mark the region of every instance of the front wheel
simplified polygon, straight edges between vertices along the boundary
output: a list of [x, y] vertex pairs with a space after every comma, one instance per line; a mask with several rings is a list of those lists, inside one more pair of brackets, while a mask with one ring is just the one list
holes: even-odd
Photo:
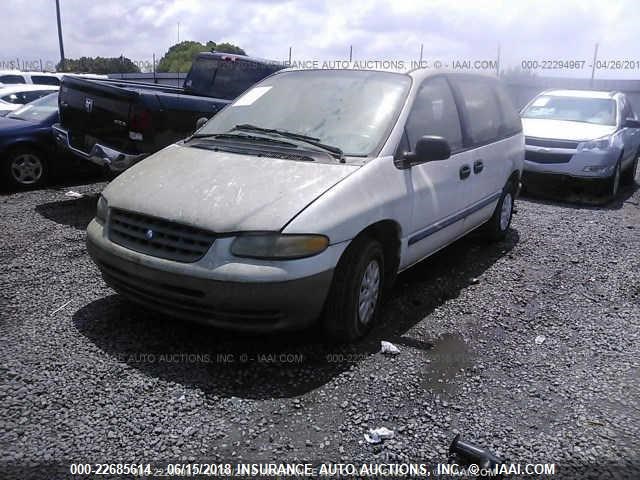
[[606, 193], [609, 198], [614, 198], [618, 194], [621, 178], [621, 163], [619, 159], [616, 165], [614, 172], [612, 176], [608, 181], [607, 186]]
[[483, 232], [487, 238], [493, 241], [498, 241], [504, 239], [509, 229], [512, 218], [515, 195], [516, 190], [513, 182], [510, 181], [504, 188], [495, 210], [490, 220], [485, 224]]
[[621, 177], [621, 181], [623, 185], [632, 185], [634, 182], [638, 163], [638, 159], [640, 155], [640, 148], [634, 158], [630, 166], [623, 173]]
[[370, 331], [376, 320], [382, 295], [385, 268], [383, 250], [381, 245], [378, 241], [365, 237], [355, 239], [344, 253], [334, 273], [334, 277], [323, 315], [323, 326], [326, 333], [331, 340], [339, 342], [352, 342], [363, 337]]

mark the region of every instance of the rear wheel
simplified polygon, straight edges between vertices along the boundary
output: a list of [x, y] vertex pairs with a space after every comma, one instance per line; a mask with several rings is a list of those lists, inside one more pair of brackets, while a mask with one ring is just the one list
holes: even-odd
[[362, 237], [356, 239], [346, 250], [336, 268], [333, 281], [323, 316], [323, 327], [328, 336], [333, 340], [339, 342], [351, 342], [363, 337], [370, 331], [376, 320], [382, 295], [382, 288], [384, 284], [384, 258], [382, 246], [379, 242], [367, 237]]
[[630, 185], [634, 184], [636, 171], [637, 171], [638, 159], [640, 155], [640, 149], [636, 154], [630, 166], [623, 172], [621, 177], [621, 181], [623, 185]]
[[28, 147], [22, 147], [14, 150], [9, 153], [4, 163], [5, 176], [11, 187], [22, 189], [38, 187], [44, 185], [47, 173], [45, 158], [44, 154], [38, 150]]
[[498, 241], [504, 239], [509, 229], [513, 213], [514, 202], [516, 189], [513, 181], [509, 181], [504, 188], [495, 210], [490, 220], [485, 224], [483, 232], [487, 238], [493, 241]]

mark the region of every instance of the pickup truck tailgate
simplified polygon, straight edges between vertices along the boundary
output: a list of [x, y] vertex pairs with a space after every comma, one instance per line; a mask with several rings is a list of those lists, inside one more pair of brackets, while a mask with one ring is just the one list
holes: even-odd
[[70, 140], [74, 147], [88, 152], [97, 139], [117, 147], [126, 148], [131, 146], [128, 135], [130, 110], [133, 103], [138, 96], [137, 91], [121, 88], [94, 80], [88, 81], [81, 79], [65, 77], [62, 83], [59, 98], [61, 123], [73, 134]]

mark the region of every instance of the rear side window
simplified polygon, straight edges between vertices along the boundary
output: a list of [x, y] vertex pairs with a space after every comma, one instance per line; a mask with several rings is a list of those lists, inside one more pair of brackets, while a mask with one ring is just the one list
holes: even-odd
[[427, 79], [420, 88], [415, 100], [413, 107], [406, 124], [406, 134], [412, 151], [418, 139], [425, 135], [441, 136], [447, 140], [454, 151], [462, 147], [462, 136], [459, 118], [455, 102], [447, 80], [442, 77]]
[[56, 85], [54, 86], [60, 85], [60, 81], [57, 77], [53, 76], [33, 75], [31, 77], [32, 81], [34, 84], [45, 85]]
[[0, 77], [0, 83], [7, 84], [22, 84], [26, 83], [26, 82], [23, 76], [19, 75], [3, 75], [1, 76]]
[[496, 139], [501, 135], [500, 128], [502, 122], [500, 108], [492, 86], [488, 80], [476, 77], [459, 77], [453, 79], [458, 88], [462, 97], [463, 108], [465, 109], [467, 118], [470, 138], [472, 144], [481, 144], [488, 143]]
[[520, 117], [504, 87], [496, 83], [494, 86], [498, 100], [502, 117], [502, 120], [500, 128], [500, 136], [509, 136], [518, 133], [522, 131], [522, 125]]

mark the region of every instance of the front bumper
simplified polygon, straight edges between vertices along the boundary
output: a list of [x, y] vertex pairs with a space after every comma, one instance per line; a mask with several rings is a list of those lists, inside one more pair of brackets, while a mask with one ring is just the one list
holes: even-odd
[[52, 128], [54, 137], [58, 145], [78, 156], [102, 167], [106, 167], [110, 170], [117, 173], [125, 170], [145, 157], [149, 154], [132, 154], [121, 152], [110, 147], [97, 143], [94, 145], [88, 153], [73, 146], [70, 141], [68, 131], [62, 128], [60, 124], [55, 124]]
[[[250, 270], [255, 273], [247, 281], [223, 280], [216, 278], [215, 267], [207, 277], [207, 259], [194, 263], [180, 263], [153, 257], [129, 250], [111, 242], [106, 236], [103, 227], [93, 219], [87, 231], [87, 248], [90, 255], [99, 268], [106, 283], [123, 296], [150, 309], [175, 317], [182, 318], [234, 330], [262, 332], [305, 328], [313, 323], [321, 314], [333, 277], [333, 268], [296, 278], [271, 281], [262, 279], [256, 274], [256, 265], [239, 265], [238, 272]], [[228, 274], [230, 269], [225, 267], [224, 271]]]
[[[562, 176], [577, 179], [605, 179], [612, 176], [620, 153], [616, 148], [604, 151], [578, 151], [574, 149], [556, 148], [545, 148], [533, 147], [526, 145], [525, 149], [524, 174], [544, 174]], [[596, 171], [584, 171], [588, 167], [601, 167]], [[536, 157], [536, 161], [531, 160]]]

